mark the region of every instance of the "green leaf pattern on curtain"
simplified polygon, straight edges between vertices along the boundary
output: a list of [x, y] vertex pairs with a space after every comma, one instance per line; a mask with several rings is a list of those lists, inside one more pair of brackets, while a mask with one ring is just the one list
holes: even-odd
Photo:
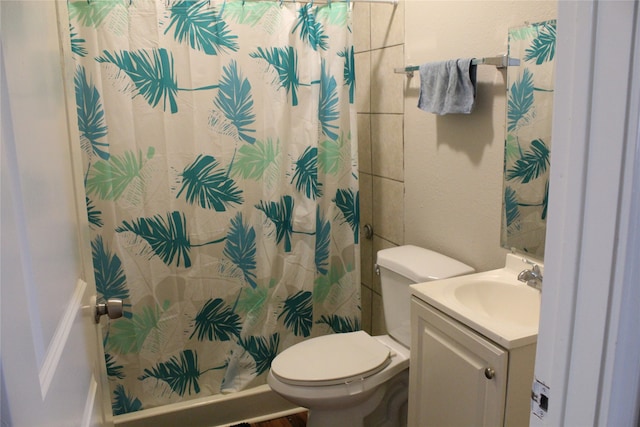
[[150, 369], [145, 369], [143, 374], [138, 379], [142, 381], [148, 378], [155, 378], [156, 380], [166, 382], [173, 391], [183, 397], [186, 393], [191, 394], [200, 392], [199, 380], [201, 373], [199, 369], [197, 353], [191, 350], [185, 350], [177, 357], [171, 357], [168, 361], [159, 363], [154, 367]]
[[174, 27], [174, 38], [181, 43], [187, 40], [191, 48], [202, 51], [209, 55], [215, 55], [219, 52], [234, 51], [238, 51], [237, 39], [237, 35], [231, 34], [225, 22], [219, 19], [219, 14], [215, 7], [211, 7], [207, 2], [199, 2], [191, 0], [182, 0], [173, 5], [170, 10], [171, 14], [170, 22], [165, 31], [165, 35]]
[[319, 119], [323, 133], [333, 140], [337, 139], [338, 135], [333, 131], [338, 129], [338, 125], [332, 123], [339, 118], [339, 113], [337, 109], [338, 104], [337, 87], [336, 79], [328, 73], [324, 60], [321, 65], [320, 97], [319, 114]]
[[298, 61], [297, 54], [293, 47], [290, 46], [285, 48], [268, 48], [258, 47], [257, 51], [250, 54], [251, 58], [261, 59], [267, 62], [270, 67], [276, 72], [276, 78], [274, 78], [272, 83], [282, 88], [286, 89], [286, 93], [291, 93], [293, 107], [298, 105], [298, 92], [300, 84], [298, 74], [297, 63]]
[[143, 409], [141, 401], [137, 398], [127, 393], [123, 385], [119, 383], [113, 391], [113, 411], [114, 415], [120, 415], [132, 412], [135, 412]]
[[251, 336], [240, 339], [240, 344], [251, 356], [255, 362], [255, 374], [260, 375], [267, 371], [276, 355], [279, 345], [280, 337], [279, 333], [275, 333], [268, 337], [258, 336]]
[[256, 205], [256, 208], [262, 211], [273, 224], [276, 228], [276, 241], [278, 244], [284, 240], [284, 252], [291, 252], [292, 247], [291, 242], [291, 237], [293, 232], [292, 217], [294, 206], [294, 199], [288, 195], [284, 195], [279, 202], [265, 202], [261, 201], [259, 205]]
[[318, 161], [318, 149], [315, 147], [307, 147], [302, 155], [295, 163], [295, 172], [292, 180], [292, 184], [295, 180], [296, 189], [307, 197], [313, 199], [315, 199], [322, 196], [322, 183], [318, 181], [317, 165]]
[[507, 128], [504, 169], [505, 181], [503, 208], [503, 233], [501, 238], [503, 247], [515, 246], [533, 255], [543, 258], [546, 224], [551, 136], [551, 114], [553, 99], [553, 84], [556, 37], [556, 20], [551, 20], [509, 30], [509, 56], [521, 58], [521, 65], [509, 70], [508, 77]]
[[78, 126], [80, 134], [81, 144], [85, 152], [94, 154], [105, 160], [109, 160], [109, 153], [105, 150], [109, 144], [101, 140], [108, 134], [108, 129], [104, 120], [104, 114], [100, 94], [94, 85], [87, 80], [86, 72], [84, 67], [78, 67], [74, 78], [78, 121]]
[[[255, 129], [251, 129], [246, 127], [254, 123], [256, 115], [253, 112], [253, 101], [251, 97], [251, 86], [248, 79], [242, 77], [238, 69], [237, 61], [231, 61], [228, 67], [223, 68], [224, 75], [219, 85], [219, 91], [214, 104], [222, 113], [231, 125], [233, 129], [232, 135], [238, 139], [245, 141], [251, 144], [255, 143], [255, 138], [249, 133], [255, 133]], [[211, 124], [215, 128], [219, 119], [214, 112], [211, 119]]]
[[327, 42], [328, 36], [324, 32], [322, 24], [316, 20], [315, 12], [312, 3], [308, 3], [305, 5], [301, 6], [298, 12], [298, 19], [296, 24], [291, 33], [295, 33], [298, 29], [300, 33], [300, 38], [310, 45], [315, 50], [321, 49], [326, 51], [328, 48]]
[[171, 113], [176, 113], [178, 109], [176, 99], [178, 88], [174, 70], [174, 62], [173, 57], [164, 47], [159, 49], [132, 51], [123, 51], [112, 53], [105, 50], [102, 56], [95, 58], [98, 63], [109, 63], [115, 65], [131, 79], [136, 89], [133, 96], [140, 95], [153, 107], [157, 106], [162, 99], [165, 111], [169, 102]]
[[217, 211], [225, 211], [234, 205], [242, 204], [243, 200], [242, 195], [242, 191], [238, 189], [234, 180], [229, 178], [226, 171], [220, 168], [214, 157], [199, 155], [197, 159], [182, 172], [182, 186], [176, 197], [179, 197], [186, 190], [186, 199], [189, 204], [196, 204], [206, 209], [213, 209]]
[[224, 301], [218, 297], [217, 299], [207, 301], [199, 313], [195, 316], [195, 326], [194, 331], [191, 335], [190, 338], [197, 334], [197, 339], [201, 341], [207, 339], [210, 341], [216, 340], [221, 341], [228, 341], [235, 337], [239, 337], [241, 326], [240, 317], [229, 307], [224, 305]]
[[257, 287], [255, 270], [256, 268], [256, 233], [254, 228], [248, 225], [243, 223], [242, 213], [238, 213], [231, 221], [231, 225], [224, 248], [223, 253], [241, 272], [247, 283], [253, 288]]
[[190, 254], [191, 244], [186, 228], [186, 218], [184, 214], [176, 211], [170, 213], [165, 217], [158, 215], [148, 218], [140, 218], [130, 222], [124, 221], [121, 226], [114, 230], [119, 233], [126, 232], [131, 232], [143, 239], [150, 245], [154, 254], [161, 258], [166, 265], [172, 265], [175, 259], [176, 266], [180, 267], [181, 261], [185, 268], [189, 268], [191, 265]]
[[126, 315], [103, 326], [106, 365], [114, 414], [124, 414], [193, 398], [237, 391], [265, 383], [270, 363], [278, 353], [305, 338], [360, 329], [360, 309], [358, 253], [359, 193], [354, 101], [355, 91], [354, 52], [351, 37], [351, 6], [344, 1], [328, 5], [230, 0], [181, 0], [172, 3], [121, 0], [69, 1], [71, 48], [76, 65], [75, 90], [94, 272], [99, 298], [124, 298]]
[[284, 303], [284, 308], [279, 317], [284, 316], [284, 323], [287, 328], [293, 331], [294, 335], [308, 337], [311, 332], [313, 318], [312, 292], [306, 291], [299, 291], [299, 292], [287, 298]]

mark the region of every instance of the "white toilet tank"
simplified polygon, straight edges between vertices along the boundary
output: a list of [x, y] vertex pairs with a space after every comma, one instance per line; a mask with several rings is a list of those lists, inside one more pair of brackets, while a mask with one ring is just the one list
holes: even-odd
[[475, 270], [471, 267], [454, 259], [430, 250], [411, 245], [407, 245], [377, 251], [377, 265], [380, 278], [386, 327], [390, 335], [408, 348], [410, 344], [411, 333], [410, 326], [410, 292], [409, 285], [473, 273]]

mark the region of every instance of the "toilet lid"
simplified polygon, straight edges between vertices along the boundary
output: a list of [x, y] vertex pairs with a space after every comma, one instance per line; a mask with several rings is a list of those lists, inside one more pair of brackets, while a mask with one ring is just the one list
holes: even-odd
[[336, 334], [319, 337], [304, 341], [285, 350], [274, 359], [271, 366], [272, 374], [281, 381], [293, 385], [304, 385], [313, 386], [339, 384], [366, 377], [374, 374], [385, 368], [390, 361], [391, 353], [389, 348], [363, 331]]

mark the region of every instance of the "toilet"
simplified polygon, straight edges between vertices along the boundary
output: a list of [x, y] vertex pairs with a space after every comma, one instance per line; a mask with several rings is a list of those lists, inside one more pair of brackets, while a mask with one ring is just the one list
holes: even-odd
[[388, 335], [372, 336], [363, 331], [328, 335], [309, 339], [286, 349], [273, 360], [267, 381], [272, 390], [291, 402], [308, 409], [307, 427], [375, 426], [394, 427], [406, 426], [406, 419], [408, 395], [410, 344], [410, 292], [409, 285], [473, 273], [474, 269], [458, 261], [438, 253], [412, 245], [407, 245], [378, 251], [376, 271], [380, 277], [383, 305]]

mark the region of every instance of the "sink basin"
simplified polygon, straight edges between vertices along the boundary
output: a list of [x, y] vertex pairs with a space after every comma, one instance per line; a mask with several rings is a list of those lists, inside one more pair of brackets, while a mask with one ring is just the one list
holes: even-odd
[[537, 327], [539, 320], [539, 292], [527, 287], [522, 283], [505, 282], [496, 280], [492, 281], [479, 280], [462, 284], [454, 288], [454, 296], [458, 301], [469, 309], [502, 322], [509, 322], [526, 327]]
[[413, 296], [434, 307], [487, 337], [507, 349], [511, 349], [536, 342], [537, 340], [541, 293], [516, 279], [520, 271], [531, 267], [514, 254], [508, 254], [505, 268], [442, 280], [422, 283], [411, 286]]

